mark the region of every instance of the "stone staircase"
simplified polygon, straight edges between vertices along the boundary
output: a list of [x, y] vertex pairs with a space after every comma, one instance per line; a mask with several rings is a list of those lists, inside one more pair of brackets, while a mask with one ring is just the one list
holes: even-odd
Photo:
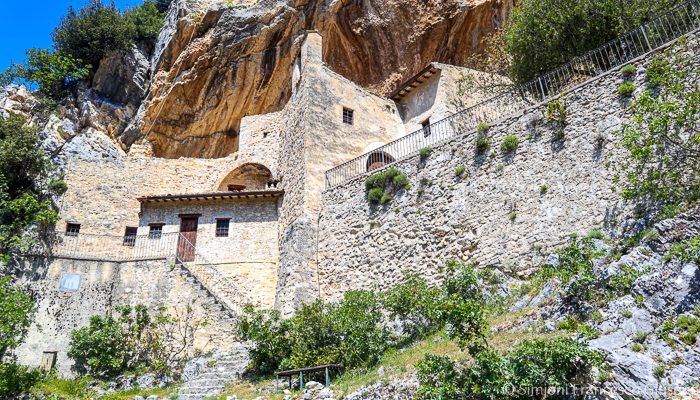
[[199, 359], [189, 363], [183, 375], [184, 382], [178, 393], [178, 400], [198, 400], [217, 395], [221, 393], [225, 388], [226, 384], [239, 378], [246, 369], [249, 362], [248, 350], [244, 345], [239, 345], [230, 352], [223, 354], [219, 354], [207, 359]]

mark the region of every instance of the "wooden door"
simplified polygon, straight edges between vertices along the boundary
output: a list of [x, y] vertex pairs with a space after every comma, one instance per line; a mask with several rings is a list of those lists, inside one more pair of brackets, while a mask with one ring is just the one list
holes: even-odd
[[181, 234], [178, 245], [178, 257], [181, 262], [195, 262], [198, 222], [198, 217], [183, 217], [181, 219], [180, 232]]

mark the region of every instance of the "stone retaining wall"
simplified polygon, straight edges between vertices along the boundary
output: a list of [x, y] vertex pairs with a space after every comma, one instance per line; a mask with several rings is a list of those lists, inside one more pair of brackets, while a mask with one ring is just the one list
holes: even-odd
[[[404, 271], [416, 271], [433, 280], [442, 279], [441, 269], [450, 258], [475, 260], [482, 266], [495, 266], [511, 272], [524, 272], [538, 266], [544, 256], [573, 233], [584, 233], [594, 227], [611, 228], [622, 222], [628, 208], [613, 190], [614, 165], [626, 154], [620, 147], [615, 134], [625, 119], [628, 102], [616, 93], [616, 88], [624, 81], [618, 69], [569, 91], [562, 97], [569, 113], [563, 130], [545, 117], [546, 104], [536, 106], [494, 125], [488, 133], [492, 140], [491, 149], [483, 156], [475, 157], [475, 132], [434, 147], [432, 154], [424, 161], [417, 155], [401, 160], [394, 165], [409, 176], [412, 189], [399, 191], [393, 200], [384, 206], [370, 206], [367, 200], [363, 176], [324, 192], [319, 228], [319, 273], [323, 295], [332, 298], [349, 289], [377, 287], [384, 288], [401, 280]], [[521, 144], [513, 155], [505, 155], [498, 149], [505, 135], [517, 135]], [[646, 88], [644, 66], [649, 61], [648, 57], [637, 63], [636, 95]], [[454, 170], [462, 164], [468, 174], [458, 178]], [[698, 60], [700, 54], [695, 50], [692, 55]], [[697, 39], [691, 41], [697, 49]]]

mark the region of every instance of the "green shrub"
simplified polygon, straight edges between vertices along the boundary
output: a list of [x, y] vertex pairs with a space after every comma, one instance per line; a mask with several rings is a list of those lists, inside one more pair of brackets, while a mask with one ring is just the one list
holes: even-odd
[[700, 236], [695, 237], [673, 245], [668, 253], [663, 257], [667, 261], [675, 257], [682, 263], [695, 263], [696, 265], [700, 265]]
[[198, 329], [207, 326], [207, 321], [194, 320], [192, 308], [188, 306], [183, 310], [176, 310], [175, 318], [166, 312], [165, 306], [150, 313], [144, 305], [115, 307], [116, 315], [95, 315], [91, 317], [88, 325], [71, 331], [68, 355], [75, 360], [77, 370], [96, 377], [109, 378], [131, 371], [142, 370], [178, 373], [192, 353], [191, 348]]
[[160, 9], [163, 5], [159, 6], [156, 0], [145, 0], [142, 4], [131, 9], [124, 13], [125, 23], [132, 25], [134, 28], [133, 39], [139, 42], [155, 43], [158, 35], [163, 26], [164, 20], [164, 14]]
[[650, 271], [650, 267], [640, 270], [635, 269], [627, 266], [622, 266], [622, 272], [616, 275], [611, 277], [608, 283], [608, 288], [614, 296], [619, 297], [630, 294], [634, 283], [637, 279], [646, 274]]
[[500, 147], [502, 152], [505, 153], [514, 153], [517, 148], [519, 144], [519, 138], [515, 135], [510, 134], [512, 135], [507, 135], [503, 140]]
[[419, 152], [420, 157], [422, 160], [426, 159], [432, 154], [433, 150], [433, 148], [428, 146], [420, 149]]
[[456, 176], [461, 177], [465, 173], [466, 169], [466, 167], [465, 166], [460, 164], [460, 165], [457, 166], [454, 171]]
[[383, 193], [382, 197], [380, 198], [379, 203], [382, 205], [384, 205], [388, 203], [392, 200], [393, 200], [393, 196], [387, 193]]
[[540, 194], [546, 194], [548, 191], [550, 186], [547, 184], [541, 184], [539, 188]]
[[628, 318], [632, 318], [633, 314], [631, 310], [627, 309], [625, 309], [621, 311], [621, 315], [625, 318], [630, 319]]
[[666, 371], [664, 366], [663, 365], [659, 365], [655, 367], [652, 372], [654, 376], [657, 380], [659, 380], [665, 375]]
[[402, 330], [404, 337], [397, 340], [401, 343], [407, 343], [414, 340], [425, 337], [441, 328], [441, 315], [439, 311], [441, 302], [441, 293], [439, 289], [429, 287], [426, 280], [415, 274], [407, 274], [404, 278], [404, 282], [393, 287], [382, 294], [382, 305], [392, 320], [403, 321]]
[[620, 70], [622, 76], [626, 78], [630, 78], [636, 75], [637, 71], [637, 70], [636, 66], [632, 64], [629, 64], [625, 66]]
[[449, 335], [457, 340], [461, 347], [480, 347], [484, 345], [486, 323], [484, 305], [484, 298], [476, 271], [468, 264], [462, 264], [452, 260], [447, 265], [447, 274], [444, 285], [445, 289], [445, 296], [442, 307], [444, 320], [447, 324], [447, 330]]
[[15, 64], [2, 75], [0, 84], [15, 83], [28, 83], [36, 86], [41, 94], [55, 101], [60, 101], [76, 89], [78, 83], [89, 75], [89, 69], [81, 65], [81, 62], [70, 55], [63, 55], [42, 49], [28, 49], [26, 53], [26, 61], [22, 64]]
[[389, 202], [393, 199], [392, 193], [393, 194], [402, 189], [406, 190], [410, 190], [410, 181], [407, 175], [404, 174], [396, 168], [389, 168], [383, 172], [370, 175], [365, 181], [365, 187], [368, 192], [368, 201], [372, 204], [381, 204], [383, 205]]
[[644, 347], [639, 343], [633, 343], [630, 348], [631, 350], [635, 352], [639, 352], [643, 351]]
[[517, 82], [525, 82], [568, 62], [573, 58], [595, 48], [648, 20], [654, 15], [676, 5], [668, 0], [595, 0], [583, 2], [576, 0], [523, 0], [513, 11], [504, 32], [505, 49], [512, 60], [511, 67], [511, 77]]
[[700, 319], [693, 317], [684, 315], [677, 318], [675, 327], [674, 331], [678, 334], [680, 339], [689, 345], [694, 345], [697, 340], [697, 336], [700, 332]]
[[18, 397], [23, 394], [28, 393], [29, 389], [42, 379], [43, 373], [39, 370], [16, 364], [17, 363], [0, 363], [0, 398], [6, 399], [10, 399]]
[[628, 82], [623, 82], [616, 90], [617, 94], [621, 96], [622, 97], [629, 97], [634, 93], [635, 87], [634, 83], [630, 81], [626, 81]]
[[268, 374], [274, 372], [284, 359], [289, 357], [290, 352], [288, 339], [286, 334], [290, 326], [290, 321], [282, 319], [279, 310], [257, 310], [251, 305], [246, 305], [243, 309], [236, 328], [238, 336], [242, 339], [253, 343], [249, 350], [251, 359], [249, 367], [262, 374]]
[[33, 316], [36, 310], [33, 299], [13, 282], [8, 276], [0, 276], [0, 363], [9, 351], [18, 347], [24, 339], [32, 322]]
[[668, 58], [660, 55], [657, 55], [652, 58], [646, 70], [647, 83], [650, 88], [657, 88], [663, 86], [668, 86], [671, 81], [671, 77], [673, 74], [671, 62]]
[[448, 357], [426, 354], [424, 358], [416, 365], [416, 374], [419, 381], [421, 383], [417, 391], [417, 399], [422, 400], [447, 399], [455, 399], [460, 398], [463, 384], [453, 362]]
[[491, 143], [491, 140], [484, 134], [477, 134], [476, 140], [475, 143], [475, 151], [477, 156], [482, 155], [486, 153], [490, 147]]
[[566, 120], [568, 113], [566, 106], [561, 100], [558, 99], [551, 101], [547, 104], [547, 109], [545, 112], [545, 116], [548, 120], [556, 123], [562, 126], [566, 124]]
[[31, 393], [36, 399], [59, 400], [67, 399], [84, 400], [95, 398], [95, 394], [90, 388], [90, 384], [94, 382], [88, 377], [83, 377], [75, 379], [64, 379], [58, 378], [54, 373], [33, 386], [31, 389]]
[[393, 178], [393, 183], [396, 187], [405, 188], [407, 191], [410, 183], [408, 176], [404, 174], [399, 174]]
[[488, 132], [491, 127], [492, 126], [488, 123], [484, 122], [480, 122], [477, 126], [477, 133], [480, 135], [484, 135]]
[[381, 188], [373, 188], [369, 190], [368, 195], [368, 201], [372, 204], [379, 204], [384, 196], [385, 194], [383, 189]]

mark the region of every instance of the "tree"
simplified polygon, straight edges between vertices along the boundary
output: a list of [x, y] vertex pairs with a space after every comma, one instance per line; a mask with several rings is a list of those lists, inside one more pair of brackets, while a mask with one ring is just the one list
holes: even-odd
[[[58, 222], [58, 216], [52, 206], [49, 196], [56, 193], [62, 185], [50, 183], [48, 178], [52, 168], [40, 146], [36, 128], [28, 126], [24, 117], [18, 114], [12, 114], [6, 119], [0, 117], [0, 261], [8, 262], [13, 254], [26, 251], [39, 240], [38, 231]], [[55, 190], [49, 190], [48, 186]]]
[[81, 61], [74, 58], [70, 55], [61, 55], [46, 49], [28, 49], [26, 53], [26, 61], [22, 64], [13, 64], [0, 78], [2, 84], [17, 83], [27, 83], [37, 86], [41, 94], [55, 101], [59, 101], [66, 97], [76, 87], [79, 82], [87, 77], [90, 69], [82, 65]]
[[124, 14], [126, 22], [134, 26], [135, 31], [134, 40], [138, 42], [155, 43], [164, 22], [164, 11], [160, 11], [161, 7], [157, 1], [153, 0], [145, 0], [141, 5], [129, 10]]
[[593, 49], [648, 20], [656, 14], [676, 4], [669, 0], [525, 0], [514, 9], [509, 21], [506, 25], [504, 33], [505, 48], [511, 58], [512, 64], [510, 75], [517, 82], [525, 82], [558, 66], [567, 62], [572, 58]]
[[72, 6], [52, 34], [55, 47], [59, 54], [63, 56], [81, 60], [92, 67], [92, 71], [96, 71], [102, 58], [109, 52], [115, 50], [127, 50], [134, 42], [136, 35], [136, 27], [124, 18], [115, 6], [113, 1], [105, 5], [99, 0], [90, 0], [88, 4], [77, 12]]
[[617, 166], [619, 174], [614, 178], [624, 199], [637, 201], [651, 211], [668, 204], [691, 203], [700, 200], [700, 90], [691, 78], [700, 73], [700, 69], [687, 54], [686, 42], [681, 42], [665, 53], [652, 59], [647, 69], [647, 83], [650, 88], [630, 105], [630, 120], [619, 133], [622, 143], [628, 154]]
[[0, 362], [4, 359], [8, 351], [14, 349], [21, 344], [24, 339], [31, 324], [35, 310], [35, 306], [32, 297], [25, 293], [13, 283], [8, 276], [0, 277]]

